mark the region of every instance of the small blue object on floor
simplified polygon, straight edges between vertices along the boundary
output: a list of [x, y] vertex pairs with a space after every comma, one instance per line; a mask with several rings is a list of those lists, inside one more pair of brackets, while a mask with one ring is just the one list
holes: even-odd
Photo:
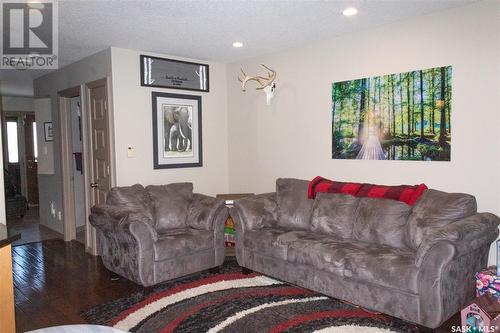
[[96, 325], [66, 325], [64, 326], [58, 326], [40, 329], [28, 332], [26, 333], [127, 333], [121, 330], [115, 329], [111, 327]]

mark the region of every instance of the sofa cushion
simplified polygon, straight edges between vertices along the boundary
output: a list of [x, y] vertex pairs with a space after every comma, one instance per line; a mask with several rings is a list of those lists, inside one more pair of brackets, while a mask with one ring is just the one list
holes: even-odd
[[304, 180], [284, 178], [279, 178], [276, 182], [276, 186], [278, 210], [278, 224], [283, 227], [294, 229], [308, 230], [310, 227], [310, 222], [312, 211], [313, 200], [308, 198], [307, 194], [309, 182]]
[[416, 253], [412, 251], [396, 249], [391, 247], [383, 246], [372, 244], [361, 243], [351, 248], [346, 247], [345, 264], [344, 276], [370, 283], [396, 289], [407, 291], [414, 293], [418, 293], [418, 268], [415, 264]]
[[344, 194], [324, 193], [318, 193], [314, 201], [311, 226], [311, 231], [323, 234], [327, 234], [342, 238], [352, 238], [353, 227], [359, 199], [351, 195]]
[[436, 190], [427, 189], [413, 207], [408, 223], [408, 231], [410, 244], [413, 249], [417, 249], [428, 233], [432, 232], [433, 228], [445, 226], [453, 222], [467, 217], [477, 212], [477, 205], [475, 197], [469, 194], [457, 193], [448, 193]]
[[151, 201], [149, 196], [147, 192], [143, 186], [139, 184], [136, 184], [131, 186], [115, 187], [110, 190], [107, 195], [106, 204], [119, 207], [124, 208], [128, 210], [141, 212], [144, 215], [152, 220], [153, 220], [153, 216], [152, 212]]
[[188, 212], [188, 216], [186, 222], [187, 226], [196, 229], [213, 230], [214, 226], [214, 221], [217, 215], [221, 209], [226, 209], [224, 200], [204, 195], [197, 193], [193, 193], [192, 200]]
[[186, 227], [186, 221], [193, 194], [193, 187], [192, 183], [174, 183], [166, 185], [152, 185], [145, 187], [151, 198], [156, 225], [156, 229], [160, 233], [164, 232], [170, 229], [181, 228]]
[[290, 243], [288, 247], [288, 261], [294, 263], [311, 266], [315, 269], [326, 271], [342, 276], [344, 270], [346, 245], [352, 244], [343, 240], [332, 238], [333, 237], [312, 233], [310, 233]]
[[411, 207], [404, 203], [392, 200], [372, 198], [360, 198], [354, 224], [353, 233], [353, 237], [358, 240], [365, 242], [391, 246], [397, 248], [408, 248], [407, 231], [406, 226]]
[[342, 276], [355, 278], [366, 282], [416, 293], [418, 287], [417, 282], [418, 270], [415, 264], [415, 252], [408, 250], [400, 250], [386, 246], [342, 239], [337, 239], [327, 236], [309, 234], [289, 244], [288, 249], [288, 262], [311, 266], [314, 269], [326, 271]]
[[177, 229], [172, 229], [160, 235], [158, 240], [153, 244], [154, 252], [154, 261], [160, 261], [172, 258], [178, 258], [197, 252], [210, 249], [214, 247], [214, 235], [212, 231], [187, 228], [181, 228]]
[[234, 206], [238, 211], [242, 219], [245, 223], [245, 228], [250, 229], [256, 229], [271, 225], [273, 222], [275, 223], [277, 219], [276, 200], [276, 193], [266, 193], [264, 194], [254, 195], [235, 200]]
[[259, 229], [249, 230], [245, 232], [245, 236], [243, 241], [245, 247], [253, 251], [269, 257], [287, 260], [288, 244], [297, 239], [302, 235], [306, 234], [306, 231], [294, 231], [287, 228], [277, 226], [275, 227], [266, 227]]

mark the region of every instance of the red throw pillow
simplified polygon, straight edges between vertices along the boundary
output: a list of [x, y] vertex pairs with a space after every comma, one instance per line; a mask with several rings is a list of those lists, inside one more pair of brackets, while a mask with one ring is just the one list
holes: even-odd
[[360, 189], [356, 195], [357, 197], [361, 197], [382, 198], [395, 200], [407, 203], [409, 205], [413, 205], [419, 197], [427, 187], [425, 184], [415, 185], [402, 185], [392, 186], [369, 184], [363, 184]]
[[391, 186], [370, 184], [366, 184], [346, 182], [338, 182], [330, 180], [317, 176], [310, 182], [308, 190], [308, 198], [313, 199], [318, 192], [335, 193], [342, 193], [360, 197], [382, 198], [395, 200], [407, 203], [409, 205], [413, 205], [421, 195], [427, 188], [426, 184], [414, 185], [405, 185]]
[[428, 188], [425, 184], [421, 183], [423, 184], [418, 185], [416, 189], [413, 193], [408, 203], [410, 205], [414, 205], [419, 197], [421, 196], [426, 189], [428, 189]]
[[355, 196], [357, 192], [358, 192], [362, 185], [358, 183], [342, 182], [338, 182], [329, 180], [319, 176], [317, 176], [310, 182], [308, 190], [308, 198], [313, 199], [318, 192], [329, 193], [338, 193], [349, 194]]

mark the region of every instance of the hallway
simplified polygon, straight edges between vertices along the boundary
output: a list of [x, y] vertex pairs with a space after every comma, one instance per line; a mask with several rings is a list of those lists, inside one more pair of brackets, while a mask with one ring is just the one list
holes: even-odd
[[56, 232], [44, 226], [39, 224], [39, 210], [38, 206], [33, 206], [28, 210], [26, 211], [26, 215], [22, 218], [8, 218], [7, 223], [8, 230], [10, 234], [21, 233], [21, 239], [20, 239], [13, 243], [13, 246], [37, 242], [44, 240], [55, 239], [62, 239], [63, 235]]

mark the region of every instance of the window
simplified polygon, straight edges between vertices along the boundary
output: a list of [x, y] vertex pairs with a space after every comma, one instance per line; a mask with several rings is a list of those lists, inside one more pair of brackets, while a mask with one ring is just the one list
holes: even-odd
[[38, 159], [38, 155], [37, 138], [37, 129], [36, 122], [34, 122], [32, 123], [33, 133], [33, 140], [34, 158], [36, 162]]
[[18, 131], [17, 122], [15, 121], [7, 121], [7, 131], [8, 153], [8, 162], [11, 163], [19, 163], [18, 144]]

